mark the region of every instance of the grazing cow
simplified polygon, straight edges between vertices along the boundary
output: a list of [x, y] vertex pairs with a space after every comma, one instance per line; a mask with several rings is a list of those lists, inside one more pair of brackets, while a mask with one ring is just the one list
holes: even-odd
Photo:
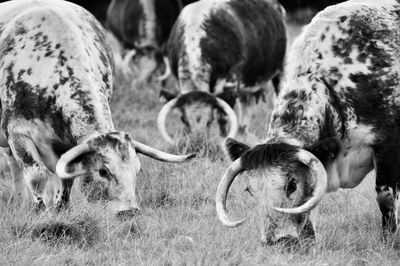
[[376, 187], [378, 204], [382, 214], [382, 226], [385, 233], [397, 230], [396, 211], [400, 182], [400, 59], [400, 2], [393, 0], [353, 0], [329, 7], [318, 14], [295, 41], [288, 56], [288, 65], [285, 72], [286, 80], [278, 98], [265, 142], [252, 148], [232, 140], [227, 141], [227, 149], [233, 162], [225, 173], [218, 187], [216, 205], [219, 219], [227, 226], [237, 226], [244, 221], [233, 222], [229, 220], [225, 208], [225, 202], [230, 185], [238, 174], [248, 171], [251, 191], [258, 202], [262, 218], [261, 237], [263, 242], [271, 244], [284, 240], [297, 240], [307, 237], [313, 237], [315, 232], [307, 215], [321, 200], [326, 193], [335, 191], [339, 188], [355, 188], [373, 168], [376, 172]]
[[[226, 136], [225, 127], [227, 120], [224, 114], [228, 115], [231, 125], [228, 136], [234, 136], [238, 130], [238, 119], [232, 108], [236, 101], [238, 94], [259, 93], [259, 88], [273, 78], [277, 89], [279, 78], [279, 73], [282, 67], [286, 49], [286, 33], [284, 19], [284, 9], [274, 0], [204, 0], [186, 6], [182, 11], [171, 33], [168, 43], [168, 54], [172, 72], [178, 81], [180, 89], [180, 96], [163, 91], [161, 95], [168, 100], [160, 112], [158, 118], [158, 127], [164, 139], [171, 143], [175, 142], [168, 134], [165, 127], [166, 117], [171, 109], [178, 108], [182, 114], [182, 120], [188, 132], [204, 131], [210, 126], [214, 118], [214, 111], [218, 110], [218, 121], [222, 135]], [[248, 123], [248, 118], [251, 114], [245, 96], [241, 98], [241, 109], [239, 122], [243, 129]]]
[[[119, 213], [126, 212], [139, 208], [136, 193], [136, 180], [140, 167], [137, 152], [162, 161], [173, 162], [185, 161], [192, 156], [177, 156], [164, 153], [133, 140], [129, 133], [117, 131], [114, 127], [109, 105], [112, 90], [114, 65], [111, 50], [105, 36], [105, 31], [92, 15], [82, 8], [66, 1], [56, 0], [16, 0], [0, 4], [0, 73], [1, 127], [0, 144], [4, 147], [9, 146], [18, 164], [22, 169], [23, 176], [37, 206], [58, 207], [68, 202], [70, 190], [74, 177], [84, 176], [102, 184], [109, 192], [114, 210]], [[46, 184], [53, 189], [54, 194], [44, 194]]]
[[166, 52], [165, 45], [168, 39], [171, 29], [179, 14], [182, 8], [182, 4], [180, 0], [113, 0], [109, 6], [107, 13], [107, 23], [108, 27], [122, 45], [124, 50], [128, 51], [124, 58], [123, 70], [129, 70], [129, 63], [133, 60], [134, 64], [137, 68], [138, 75], [137, 80], [140, 82], [147, 81], [156, 70], [164, 63], [166, 72], [159, 80], [165, 80], [170, 74], [166, 57]]

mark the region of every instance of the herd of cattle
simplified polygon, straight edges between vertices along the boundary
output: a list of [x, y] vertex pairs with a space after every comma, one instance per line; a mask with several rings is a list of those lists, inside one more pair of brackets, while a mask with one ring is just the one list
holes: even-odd
[[[261, 241], [269, 245], [287, 241], [297, 244], [304, 239], [314, 239], [314, 230], [309, 215], [326, 193], [357, 186], [373, 168], [376, 172], [377, 200], [381, 211], [383, 231], [391, 233], [397, 230], [396, 210], [400, 181], [400, 4], [397, 0], [352, 0], [329, 7], [317, 14], [295, 41], [286, 56], [286, 34], [285, 11], [277, 0], [205, 0], [184, 2], [171, 0], [112, 0], [108, 8], [105, 25], [120, 42], [124, 59], [123, 67], [135, 65], [138, 79], [148, 80], [160, 66], [176, 78], [180, 94], [164, 91], [160, 93], [168, 100], [159, 113], [158, 122], [161, 135], [170, 143], [176, 143], [168, 134], [165, 127], [167, 115], [172, 108], [178, 108], [187, 133], [209, 128], [217, 110], [220, 134], [227, 137], [225, 143], [227, 153], [232, 161], [219, 183], [216, 196], [216, 209], [219, 220], [228, 227], [238, 226], [246, 220], [232, 221], [227, 215], [226, 202], [230, 186], [236, 177], [246, 171], [251, 194], [258, 203], [261, 219]], [[134, 140], [128, 132], [118, 131], [114, 126], [109, 105], [114, 85], [115, 63], [107, 32], [93, 15], [78, 5], [62, 0], [15, 0], [0, 4], [0, 50], [1, 146], [9, 150], [8, 159], [14, 180], [22, 175], [37, 207], [59, 212], [67, 203], [74, 178], [79, 177], [106, 188], [115, 214], [129, 214], [139, 208], [136, 186], [140, 165], [137, 152], [164, 162], [184, 162], [193, 158], [194, 154], [179, 156], [165, 153]], [[268, 131], [263, 142], [253, 147], [233, 139], [239, 130], [248, 128], [250, 103], [248, 95], [264, 94], [269, 80], [273, 83], [277, 98]], [[233, 109], [236, 103], [241, 111], [238, 117]], [[230, 129], [225, 128], [229, 121]]]

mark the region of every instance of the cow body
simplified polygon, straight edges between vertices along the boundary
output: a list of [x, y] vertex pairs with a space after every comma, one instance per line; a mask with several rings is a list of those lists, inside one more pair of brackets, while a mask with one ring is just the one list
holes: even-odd
[[[108, 27], [122, 45], [123, 50], [128, 51], [125, 59], [126, 63], [133, 57], [133, 61], [137, 67], [139, 75], [137, 80], [144, 81], [149, 78], [154, 71], [164, 62], [163, 58], [166, 54], [165, 46], [169, 36], [171, 29], [179, 14], [182, 8], [182, 3], [178, 0], [113, 0], [110, 5], [107, 12], [107, 23]], [[134, 51], [134, 55], [131, 53], [129, 51]]]
[[[230, 141], [229, 146], [231, 157], [248, 166], [245, 170], [257, 170], [253, 177], [262, 178], [266, 183], [253, 184], [256, 196], [262, 209], [263, 223], [262, 240], [268, 243], [275, 243], [281, 238], [299, 238], [313, 234], [312, 226], [307, 217], [307, 213], [318, 204], [325, 192], [331, 192], [341, 188], [352, 188], [358, 185], [372, 169], [376, 169], [376, 186], [378, 204], [382, 213], [382, 226], [385, 231], [393, 232], [397, 227], [395, 206], [398, 198], [399, 182], [398, 163], [400, 159], [399, 149], [400, 141], [398, 134], [400, 127], [399, 119], [400, 109], [400, 74], [399, 70], [400, 32], [399, 16], [400, 4], [394, 0], [374, 1], [363, 1], [355, 0], [327, 8], [316, 16], [292, 45], [288, 58], [288, 65], [286, 69], [286, 79], [276, 104], [265, 143], [252, 149]], [[263, 192], [276, 197], [269, 196], [267, 202]], [[271, 220], [275, 225], [271, 227]]]
[[[1, 145], [10, 147], [16, 160], [23, 171], [23, 175], [36, 203], [40, 205], [62, 204], [68, 200], [73, 177], [84, 175], [88, 178], [101, 180], [107, 186], [115, 185], [115, 201], [119, 210], [138, 208], [135, 189], [136, 172], [141, 168], [136, 154], [134, 142], [128, 133], [115, 131], [109, 106], [114, 76], [114, 64], [109, 45], [102, 27], [92, 15], [82, 8], [66, 1], [43, 0], [33, 1], [17, 0], [1, 4], [0, 19], [0, 70], [1, 126], [2, 132]], [[54, 195], [44, 195], [45, 187], [49, 183], [53, 184]]]
[[[178, 81], [181, 95], [190, 99], [189, 93], [202, 92], [223, 99], [233, 108], [238, 94], [258, 90], [270, 80], [278, 75], [282, 67], [286, 49], [286, 30], [281, 6], [274, 1], [267, 1], [249, 0], [245, 1], [235, 0], [207, 0], [190, 4], [183, 9], [172, 31], [168, 44], [168, 53], [172, 72]], [[241, 124], [248, 124], [244, 117], [240, 117]], [[205, 128], [202, 124], [199, 128]]]

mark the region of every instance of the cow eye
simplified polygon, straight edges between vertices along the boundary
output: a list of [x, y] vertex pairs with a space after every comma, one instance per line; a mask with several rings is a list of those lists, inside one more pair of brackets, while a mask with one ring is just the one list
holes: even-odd
[[290, 179], [287, 186], [286, 191], [286, 192], [288, 196], [292, 194], [292, 193], [296, 191], [297, 187], [297, 184], [295, 179]]
[[107, 178], [108, 180], [109, 176], [109, 171], [105, 168], [101, 168], [99, 171], [99, 175], [104, 178]]

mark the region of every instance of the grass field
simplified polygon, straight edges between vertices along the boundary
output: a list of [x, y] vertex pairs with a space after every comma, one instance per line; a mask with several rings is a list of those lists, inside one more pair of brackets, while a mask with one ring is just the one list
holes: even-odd
[[[259, 241], [259, 226], [255, 202], [244, 190], [244, 183], [237, 177], [227, 203], [232, 217], [247, 217], [251, 218], [242, 226], [234, 229], [224, 228], [217, 219], [214, 204], [214, 198], [218, 182], [229, 163], [218, 153], [212, 161], [206, 156], [181, 165], [164, 164], [141, 156], [142, 171], [139, 177], [139, 192], [142, 211], [130, 220], [118, 220], [108, 211], [104, 202], [89, 203], [74, 185], [70, 209], [52, 217], [45, 213], [37, 214], [32, 211], [31, 205], [20, 200], [10, 200], [10, 191], [5, 187], [0, 187], [0, 265], [278, 265], [400, 265], [399, 240], [384, 242], [380, 240], [381, 217], [375, 200], [374, 183], [374, 173], [370, 174], [358, 188], [351, 190], [342, 190], [326, 196], [322, 202], [311, 214], [316, 231], [316, 244], [308, 250], [286, 251], [279, 246], [263, 247]], [[119, 76], [118, 85], [115, 89], [112, 106], [115, 124], [118, 129], [132, 132], [135, 139], [163, 150], [176, 151], [176, 147], [169, 147], [161, 138], [156, 126], [156, 118], [161, 106], [158, 100], [159, 87], [155, 84], [142, 89], [132, 88]], [[260, 138], [265, 134], [265, 104], [259, 105], [252, 129]], [[291, 26], [289, 32], [291, 39], [299, 32], [300, 26]], [[210, 155], [213, 150], [202, 150], [203, 154]], [[7, 170], [4, 174], [7, 180]]]

